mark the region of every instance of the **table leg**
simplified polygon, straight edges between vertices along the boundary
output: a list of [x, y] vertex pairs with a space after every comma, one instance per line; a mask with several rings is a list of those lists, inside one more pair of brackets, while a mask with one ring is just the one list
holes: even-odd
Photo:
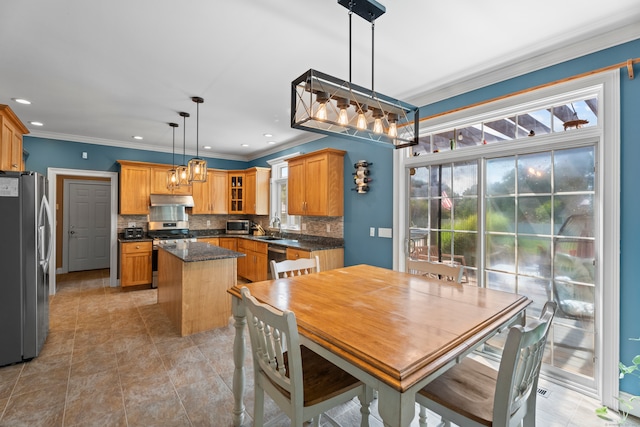
[[378, 410], [383, 422], [384, 426], [391, 427], [409, 427], [415, 416], [415, 394], [410, 392], [401, 393], [395, 390], [382, 383], [378, 390]]
[[246, 316], [242, 302], [239, 298], [232, 297], [232, 303], [233, 315], [235, 323], [235, 335], [233, 349], [234, 370], [233, 377], [233, 393], [234, 399], [233, 422], [235, 427], [241, 426], [244, 421], [245, 406], [243, 402], [243, 397], [245, 386], [245, 370], [244, 366], [245, 352], [244, 330], [246, 325]]

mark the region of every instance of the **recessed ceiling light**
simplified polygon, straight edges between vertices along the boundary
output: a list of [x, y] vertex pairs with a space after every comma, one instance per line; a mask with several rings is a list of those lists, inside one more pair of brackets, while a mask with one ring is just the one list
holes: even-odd
[[249, 144], [241, 144], [242, 147], [249, 147]]
[[207, 145], [202, 147], [204, 148], [202, 149], [206, 149], [209, 150], [213, 147]]
[[273, 135], [269, 133], [266, 133], [262, 135], [267, 138], [271, 138]]
[[29, 123], [34, 126], [43, 126], [44, 124], [42, 122], [34, 121], [30, 121]]
[[143, 137], [141, 136], [133, 136], [134, 139], [139, 140], [143, 140]]
[[28, 100], [20, 98], [12, 98], [12, 100], [18, 103], [28, 105], [32, 103]]
[[276, 142], [274, 141], [269, 141], [266, 143], [273, 145], [271, 144], [276, 144]]

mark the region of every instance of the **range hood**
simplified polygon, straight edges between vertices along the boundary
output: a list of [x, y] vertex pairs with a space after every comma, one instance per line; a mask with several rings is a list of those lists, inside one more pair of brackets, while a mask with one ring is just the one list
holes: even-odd
[[156, 194], [150, 194], [150, 206], [175, 206], [194, 207], [194, 198], [190, 195], [178, 195]]

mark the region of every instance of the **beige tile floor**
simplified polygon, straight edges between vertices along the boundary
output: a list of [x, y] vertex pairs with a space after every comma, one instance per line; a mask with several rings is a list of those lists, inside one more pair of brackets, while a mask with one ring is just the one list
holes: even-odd
[[[108, 270], [61, 275], [58, 279], [58, 293], [50, 299], [50, 332], [40, 356], [29, 362], [0, 368], [0, 426], [66, 426], [230, 426], [233, 401], [231, 390], [233, 366], [231, 354], [234, 328], [230, 326], [187, 337], [180, 337], [156, 302], [156, 291], [151, 289], [128, 291], [108, 287]], [[540, 385], [550, 391], [549, 398], [538, 398], [537, 426], [578, 426], [582, 427], [615, 425], [615, 420], [601, 420], [593, 414], [598, 404], [593, 399], [542, 380]], [[331, 415], [345, 426], [359, 426], [359, 409], [356, 401], [332, 410]], [[246, 426], [250, 426], [253, 408], [251, 360], [247, 356]], [[289, 422], [270, 401], [266, 412], [276, 426], [287, 426]], [[374, 400], [370, 422], [373, 427], [381, 427]], [[625, 425], [640, 425], [630, 421]]]

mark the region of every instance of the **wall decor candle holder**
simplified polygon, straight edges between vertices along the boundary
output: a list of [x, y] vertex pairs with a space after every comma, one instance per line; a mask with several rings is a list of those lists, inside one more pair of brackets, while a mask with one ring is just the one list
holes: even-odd
[[369, 168], [373, 163], [368, 162], [365, 160], [360, 160], [354, 164], [355, 172], [353, 173], [354, 181], [356, 187], [351, 190], [353, 190], [360, 194], [364, 194], [368, 192], [370, 188], [369, 183], [373, 180], [370, 177], [370, 172]]

